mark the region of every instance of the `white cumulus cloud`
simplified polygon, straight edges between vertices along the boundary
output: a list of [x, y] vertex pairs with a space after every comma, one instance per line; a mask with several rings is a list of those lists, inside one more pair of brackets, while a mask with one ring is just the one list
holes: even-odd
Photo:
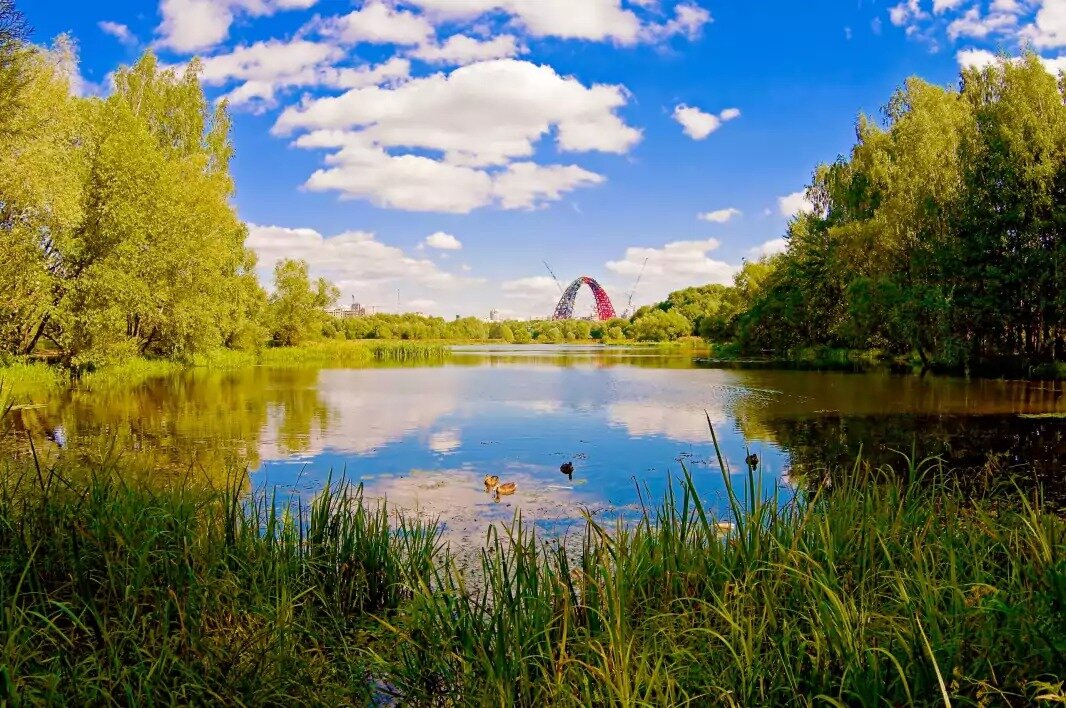
[[283, 10], [307, 9], [316, 4], [317, 0], [161, 0], [160, 7], [162, 21], [156, 30], [159, 45], [177, 52], [188, 54], [212, 48], [223, 42], [228, 37], [230, 28], [236, 16], [242, 14], [253, 16], [267, 16]]
[[749, 254], [756, 258], [760, 258], [786, 252], [788, 243], [784, 237], [767, 241], [749, 250]]
[[297, 147], [335, 149], [326, 159], [327, 167], [314, 173], [306, 184], [311, 190], [340, 192], [343, 197], [367, 199], [386, 208], [461, 213], [496, 202], [505, 208], [534, 208], [577, 187], [599, 184], [603, 177], [575, 165], [542, 165], [528, 161], [540, 140], [552, 135], [559, 151], [625, 153], [642, 138], [640, 131], [627, 125], [617, 113], [629, 100], [624, 87], [599, 84], [587, 86], [574, 78], [560, 76], [553, 68], [511, 58], [471, 64], [448, 72], [412, 79], [392, 88], [379, 86], [354, 89], [339, 96], [311, 99], [284, 111], [275, 124], [274, 133], [284, 135], [307, 130], [294, 141]]
[[808, 199], [805, 191], [798, 191], [782, 197], [778, 197], [778, 204], [780, 215], [787, 217], [793, 217], [803, 213], [814, 213], [815, 207]]
[[742, 212], [738, 209], [734, 208], [726, 208], [698, 214], [698, 219], [713, 223], [723, 224], [728, 222], [737, 217], [741, 216]]
[[98, 23], [99, 29], [105, 33], [116, 38], [120, 43], [131, 46], [137, 44], [137, 39], [133, 34], [127, 25], [111, 21], [102, 21]]
[[201, 79], [206, 86], [222, 86], [239, 84], [224, 96], [234, 107], [270, 108], [277, 104], [277, 92], [288, 88], [320, 86], [338, 88], [356, 88], [382, 84], [390, 84], [406, 79], [410, 73], [410, 63], [407, 59], [394, 57], [374, 66], [338, 66], [347, 54], [342, 48], [328, 43], [298, 39], [293, 41], [271, 40], [262, 41], [249, 45], [239, 45], [227, 52], [213, 55], [201, 60], [202, 68]]
[[523, 49], [513, 35], [506, 34], [497, 36], [487, 40], [482, 40], [463, 34], [449, 36], [442, 44], [422, 44], [411, 52], [412, 57], [433, 64], [460, 66], [481, 61], [514, 57], [523, 53]]
[[741, 113], [739, 109], [733, 108], [726, 109], [717, 115], [705, 112], [698, 108], [689, 106], [685, 104], [680, 104], [673, 110], [673, 117], [682, 127], [684, 133], [695, 140], [703, 140], [720, 128], [722, 124], [740, 117]]
[[424, 16], [405, 10], [399, 10], [380, 0], [371, 0], [355, 11], [343, 16], [320, 20], [311, 26], [322, 35], [335, 41], [352, 45], [361, 43], [411, 45], [417, 45], [428, 41], [434, 34], [434, 27]]
[[462, 243], [453, 235], [438, 231], [427, 237], [424, 241], [424, 245], [430, 248], [442, 250], [462, 250]]
[[649, 247], [628, 247], [622, 259], [606, 263], [606, 268], [613, 273], [624, 278], [634, 278], [643, 272], [640, 288], [640, 299], [647, 302], [662, 300], [668, 293], [685, 287], [703, 285], [711, 283], [731, 284], [738, 267], [725, 262], [711, 258], [709, 254], [719, 248], [720, 241], [713, 239], [668, 242], [659, 248]]

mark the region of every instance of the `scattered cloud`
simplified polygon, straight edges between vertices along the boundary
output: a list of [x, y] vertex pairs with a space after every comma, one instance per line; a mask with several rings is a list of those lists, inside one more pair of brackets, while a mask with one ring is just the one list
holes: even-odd
[[889, 17], [892, 24], [898, 27], [902, 27], [928, 17], [928, 15], [921, 9], [920, 0], [904, 0], [889, 9]]
[[97, 25], [101, 31], [115, 38], [121, 43], [128, 46], [134, 46], [139, 42], [127, 25], [111, 21], [100, 21]]
[[505, 298], [513, 303], [515, 308], [500, 310], [519, 317], [532, 316], [543, 318], [550, 315], [561, 296], [559, 286], [553, 279], [547, 276], [532, 276], [503, 282], [500, 288]]
[[690, 40], [698, 39], [705, 26], [713, 21], [711, 15], [705, 8], [693, 3], [681, 3], [675, 7], [675, 17], [661, 24], [648, 24], [641, 30], [640, 37], [643, 41], [651, 43], [661, 42], [675, 36], [682, 36]]
[[1039, 11], [1037, 12], [1033, 23], [1025, 28], [1022, 32], [1023, 38], [1039, 48], [1056, 48], [1066, 45], [1066, 3], [1061, 0], [1042, 0]]
[[293, 143], [300, 148], [335, 148], [326, 159], [327, 167], [314, 173], [305, 186], [316, 191], [338, 191], [343, 197], [367, 199], [381, 206], [408, 210], [464, 213], [497, 201], [505, 208], [531, 208], [576, 187], [601, 183], [604, 178], [575, 165], [540, 165], [528, 161], [540, 141], [551, 134], [559, 151], [625, 153], [642, 138], [640, 131], [627, 125], [616, 112], [629, 101], [624, 87], [600, 84], [586, 86], [573, 77], [561, 77], [553, 68], [511, 58], [465, 65], [450, 72], [412, 79], [392, 88], [379, 86], [353, 89], [339, 96], [309, 99], [282, 112], [273, 129], [276, 135], [308, 130]]
[[982, 69], [997, 62], [998, 58], [996, 54], [990, 51], [981, 49], [968, 49], [957, 52], [956, 56], [959, 66], [963, 69]]
[[[1000, 55], [987, 50], [979, 49], [967, 49], [957, 52], [956, 58], [961, 69], [983, 69], [1000, 61], [1004, 55]], [[1066, 55], [1057, 57], [1041, 57], [1040, 59], [1048, 72], [1055, 76], [1059, 76], [1066, 68]], [[1007, 60], [1014, 62], [1019, 61], [1019, 57], [1014, 57]]]
[[628, 95], [623, 87], [601, 84], [586, 86], [573, 77], [562, 77], [551, 67], [513, 59], [504, 59], [463, 66], [449, 73], [413, 79], [393, 89], [377, 86], [351, 90], [340, 96], [309, 100], [283, 111], [273, 131], [284, 136], [298, 130], [347, 130], [373, 143], [387, 148], [414, 147], [442, 152], [448, 163], [469, 166], [501, 165], [512, 159], [531, 157], [536, 142], [555, 128], [557, 146], [564, 151], [598, 151], [623, 154], [641, 139], [641, 132], [625, 124], [615, 111], [627, 104]]
[[460, 66], [480, 61], [514, 57], [524, 53], [524, 49], [513, 35], [505, 34], [486, 40], [482, 40], [463, 34], [457, 34], [449, 37], [441, 44], [432, 43], [420, 45], [411, 52], [410, 56], [432, 64]]
[[242, 14], [255, 17], [272, 15], [279, 11], [307, 9], [316, 4], [317, 0], [161, 0], [160, 7], [162, 21], [156, 30], [159, 46], [184, 54], [188, 54], [213, 48], [226, 40], [235, 17]]
[[[928, 12], [924, 0], [902, 0], [889, 9], [889, 18], [893, 25], [903, 28], [907, 34], [930, 42], [932, 47], [937, 47], [936, 33], [943, 32], [951, 42], [957, 42], [964, 39], [987, 43], [1000, 50], [1005, 47], [1012, 51], [1020, 51], [1027, 48], [1044, 49], [1066, 46], [1066, 3], [1062, 0], [988, 0], [984, 2], [969, 2], [965, 0], [933, 0]], [[982, 55], [970, 54], [969, 59], [979, 59]], [[984, 46], [979, 51], [990, 51], [992, 46]]]
[[711, 114], [685, 104], [680, 104], [674, 108], [673, 117], [682, 127], [685, 134], [696, 140], [703, 140], [721, 127], [723, 123], [739, 118], [741, 114], [740, 110], [735, 108], [726, 109], [717, 115]]
[[425, 16], [405, 10], [399, 10], [380, 0], [370, 0], [359, 9], [346, 15], [317, 20], [309, 27], [324, 37], [348, 45], [363, 43], [379, 44], [418, 45], [430, 41], [434, 34], [434, 27]]
[[495, 177], [494, 194], [498, 199], [501, 206], [506, 209], [531, 209], [542, 205], [548, 201], [556, 201], [562, 198], [563, 194], [576, 188], [601, 184], [606, 178], [575, 165], [552, 165], [544, 166], [531, 162], [515, 162]]
[[453, 235], [438, 231], [427, 237], [424, 241], [424, 245], [430, 248], [441, 250], [462, 250], [462, 243]]
[[238, 45], [231, 50], [202, 59], [201, 79], [205, 85], [225, 87], [237, 85], [221, 97], [229, 101], [231, 106], [260, 112], [277, 106], [279, 91], [299, 87], [323, 87], [347, 89], [378, 85], [392, 85], [410, 76], [410, 60], [396, 56], [377, 65], [347, 66], [337, 65], [347, 57], [344, 49], [331, 44], [298, 39], [293, 41], [267, 40], [248, 45]]
[[734, 208], [726, 208], [698, 214], [698, 219], [713, 223], [724, 224], [742, 215], [741, 210]]
[[783, 238], [778, 238], [767, 241], [749, 250], [749, 254], [755, 258], [761, 258], [785, 252], [788, 244], [787, 240]]
[[351, 297], [362, 303], [396, 302], [394, 287], [401, 281], [406, 291], [436, 291], [452, 289], [472, 281], [442, 270], [432, 260], [410, 257], [402, 249], [380, 242], [373, 233], [362, 231], [348, 231], [328, 238], [314, 229], [258, 225], [250, 222], [247, 246], [256, 252], [264, 282], [269, 282], [269, 274], [277, 260], [285, 258], [299, 258], [308, 262], [313, 275], [326, 277], [341, 288], [343, 302]]
[[808, 199], [805, 191], [799, 191], [788, 195], [778, 198], [779, 213], [783, 216], [793, 218], [801, 213], [814, 213], [815, 207]]
[[[624, 8], [622, 0], [509, 0], [410, 0], [410, 4], [420, 7], [430, 17], [438, 21], [474, 21], [488, 14], [502, 13], [510, 17], [513, 23], [532, 36], [594, 41], [610, 41], [621, 45], [662, 42], [676, 36], [695, 38], [712, 19], [709, 12], [694, 2], [682, 2], [675, 6], [673, 17], [657, 23], [658, 2], [633, 2]], [[634, 8], [639, 8], [643, 11], [638, 15]]]
[[641, 283], [641, 298], [646, 301], [661, 300], [670, 292], [680, 288], [711, 283], [731, 284], [738, 267], [712, 258], [708, 255], [719, 248], [720, 241], [713, 239], [669, 242], [660, 248], [640, 247], [628, 247], [622, 259], [605, 263], [608, 271], [626, 278], [635, 278], [643, 272]]
[[1002, 33], [1009, 30], [1016, 30], [1018, 22], [1017, 16], [1012, 13], [1006, 13], [994, 12], [983, 16], [978, 6], [974, 6], [949, 24], [947, 28], [947, 34], [952, 41], [956, 41], [962, 37], [978, 39], [983, 39], [993, 34]]

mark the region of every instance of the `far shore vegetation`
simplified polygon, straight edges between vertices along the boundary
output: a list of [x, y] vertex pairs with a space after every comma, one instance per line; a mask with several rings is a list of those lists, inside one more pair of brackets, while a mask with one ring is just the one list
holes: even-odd
[[697, 337], [713, 346], [713, 358], [791, 360], [870, 359], [927, 370], [1053, 378], [1065, 374], [1066, 201], [1060, 196], [1066, 168], [1066, 106], [1062, 87], [1034, 55], [964, 71], [958, 88], [943, 88], [912, 78], [888, 101], [882, 121], [860, 116], [852, 152], [816, 169], [807, 193], [808, 206], [792, 220], [776, 254], [743, 263], [731, 285], [714, 284], [675, 291], [666, 300], [610, 322], [487, 322], [471, 317], [453, 320], [417, 315], [335, 316], [339, 290], [297, 259], [277, 262], [269, 291], [257, 278], [256, 256], [245, 244], [247, 229], [230, 202], [235, 188], [228, 166], [233, 154], [227, 105], [208, 102], [199, 80], [196, 60], [181, 70], [161, 66], [151, 53], [114, 75], [114, 88], [106, 98], [74, 96], [70, 84], [76, 49], [62, 38], [47, 50], [28, 43], [12, 2], [3, 3], [5, 35], [0, 46], [0, 366], [42, 359], [78, 374], [138, 359], [190, 363], [242, 352], [257, 360], [266, 351], [334, 340], [412, 340], [425, 342], [602, 343], [668, 342]]

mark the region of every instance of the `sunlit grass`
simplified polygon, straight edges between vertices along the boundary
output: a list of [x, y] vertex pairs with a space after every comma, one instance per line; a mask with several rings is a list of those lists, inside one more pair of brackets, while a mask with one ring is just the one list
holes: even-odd
[[64, 369], [41, 362], [31, 362], [20, 360], [15, 360], [4, 364], [0, 364], [0, 384], [9, 394], [20, 396], [30, 393], [48, 393], [66, 388], [70, 382], [70, 374]]
[[402, 705], [781, 705], [1029, 704], [1062, 700], [1066, 661], [1066, 521], [1045, 509], [1039, 496], [1016, 491], [985, 499], [971, 499], [934, 461], [875, 471], [860, 463], [814, 481], [787, 502], [762, 495], [758, 472], [739, 477], [725, 470], [727, 518], [715, 518], [698, 494], [689, 471], [635, 522], [586, 520], [579, 530], [566, 538], [540, 537], [519, 513], [511, 526], [491, 527], [474, 572], [464, 565], [470, 554], [442, 548], [439, 528], [366, 502], [357, 486], [330, 484], [309, 504], [249, 490], [242, 476], [220, 489], [125, 474], [117, 459], [104, 458], [90, 466], [48, 468], [9, 461], [0, 471], [0, 703], [97, 704], [125, 695], [133, 703], [364, 704], [375, 691], [393, 694]]
[[486, 582], [475, 589], [455, 566], [443, 567], [389, 627], [398, 642], [374, 654], [379, 669], [407, 700], [478, 705], [780, 705], [806, 701], [831, 705], [1012, 704], [1063, 698], [1062, 681], [1066, 676], [1066, 523], [1022, 495], [997, 502], [974, 502], [949, 483], [921, 479], [933, 468], [875, 472], [858, 467], [837, 475], [836, 483], [784, 507], [747, 489], [748, 506], [731, 493], [734, 527], [728, 533], [706, 511], [687, 472], [673, 493], [635, 525], [604, 525], [589, 519], [575, 544], [541, 539], [519, 518], [511, 529], [490, 534], [479, 574]]
[[73, 374], [68, 370], [56, 365], [15, 361], [0, 367], [0, 380], [10, 395], [23, 396], [30, 394], [44, 395], [72, 387], [92, 391], [134, 387], [153, 379], [174, 375], [193, 368], [224, 370], [258, 366], [282, 367], [315, 365], [364, 366], [379, 362], [396, 363], [441, 362], [450, 355], [450, 347], [446, 344], [387, 340], [349, 341], [325, 340], [294, 347], [266, 348], [257, 352], [248, 352], [221, 349], [196, 355], [187, 360], [149, 359], [139, 357], [92, 368]]
[[308, 364], [347, 365], [358, 365], [371, 363], [376, 361], [395, 362], [439, 361], [447, 357], [450, 351], [447, 345], [403, 341], [379, 340], [353, 341], [337, 340], [326, 340], [297, 347], [271, 348], [262, 351], [260, 363], [266, 366], [282, 366]]
[[183, 485], [154, 486], [130, 483], [115, 474], [49, 468], [5, 477], [0, 489], [0, 703], [73, 705], [152, 704], [288, 705], [297, 704], [342, 705], [366, 703], [372, 687], [365, 648], [377, 626], [370, 616], [386, 617], [412, 595], [439, 550], [439, 533], [431, 523], [391, 519], [384, 506], [364, 503], [360, 488], [339, 484], [326, 489], [306, 508], [264, 493], [248, 494], [240, 477], [226, 489], [212, 490]]

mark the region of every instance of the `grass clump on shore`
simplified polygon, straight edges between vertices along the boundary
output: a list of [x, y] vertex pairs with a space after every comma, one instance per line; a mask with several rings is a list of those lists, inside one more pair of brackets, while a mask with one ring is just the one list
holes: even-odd
[[243, 483], [221, 491], [133, 486], [110, 474], [78, 482], [54, 470], [4, 480], [0, 501], [0, 703], [88, 705], [131, 704], [347, 704], [367, 702], [371, 688], [364, 650], [374, 626], [369, 613], [385, 617], [409, 596], [440, 550], [434, 526], [402, 520], [397, 528], [383, 507], [364, 504], [361, 489], [339, 484], [317, 496], [311, 508], [284, 513], [275, 497], [245, 494]]
[[51, 393], [64, 389], [70, 385], [70, 376], [68, 371], [42, 362], [33, 362], [22, 359], [15, 359], [8, 361], [0, 360], [0, 386], [10, 394], [22, 395], [29, 393]]
[[785, 504], [763, 498], [752, 475], [740, 495], [729, 489], [730, 523], [719, 522], [704, 505], [689, 474], [636, 523], [601, 524], [588, 517], [580, 533], [565, 539], [541, 539], [518, 515], [511, 527], [491, 529], [475, 572], [461, 567], [468, 556], [441, 548], [439, 529], [365, 502], [358, 488], [332, 484], [306, 509], [246, 491], [244, 483], [219, 491], [135, 485], [108, 473], [77, 477], [56, 470], [4, 476], [0, 507], [0, 703], [361, 703], [389, 693], [404, 705], [875, 705], [1025, 705], [1066, 700], [1066, 522], [1023, 493], [981, 501], [969, 498], [933, 466], [911, 466], [900, 474], [858, 466], [836, 474]]
[[137, 357], [76, 372], [54, 364], [16, 360], [9, 362], [0, 361], [0, 380], [9, 392], [17, 395], [50, 393], [74, 386], [83, 390], [96, 391], [135, 386], [152, 379], [176, 374], [191, 368], [236, 369], [258, 365], [276, 367], [311, 365], [361, 366], [375, 363], [435, 363], [445, 360], [451, 352], [447, 344], [398, 341], [334, 341], [330, 340], [293, 347], [278, 347], [246, 352], [223, 349], [194, 356], [190, 360], [152, 359]]
[[727, 532], [706, 512], [688, 475], [681, 483], [679, 499], [671, 496], [634, 526], [605, 527], [590, 520], [577, 544], [542, 542], [521, 522], [502, 535], [491, 535], [480, 560], [484, 586], [474, 590], [454, 567], [437, 571], [433, 592], [425, 586], [391, 627], [398, 641], [392, 654], [377, 654], [378, 669], [406, 700], [469, 705], [782, 705], [800, 703], [839, 705], [985, 704], [1016, 705], [1066, 700], [1066, 523], [1020, 497], [1005, 506], [970, 501], [951, 485], [910, 482], [857, 468], [834, 486], [788, 506], [759, 501], [743, 509], [733, 497], [736, 527]]
[[436, 362], [446, 358], [451, 350], [447, 345], [400, 341], [323, 341], [298, 347], [267, 348], [260, 354], [260, 363], [265, 366], [286, 366], [306, 364], [327, 365], [360, 365], [375, 362]]

